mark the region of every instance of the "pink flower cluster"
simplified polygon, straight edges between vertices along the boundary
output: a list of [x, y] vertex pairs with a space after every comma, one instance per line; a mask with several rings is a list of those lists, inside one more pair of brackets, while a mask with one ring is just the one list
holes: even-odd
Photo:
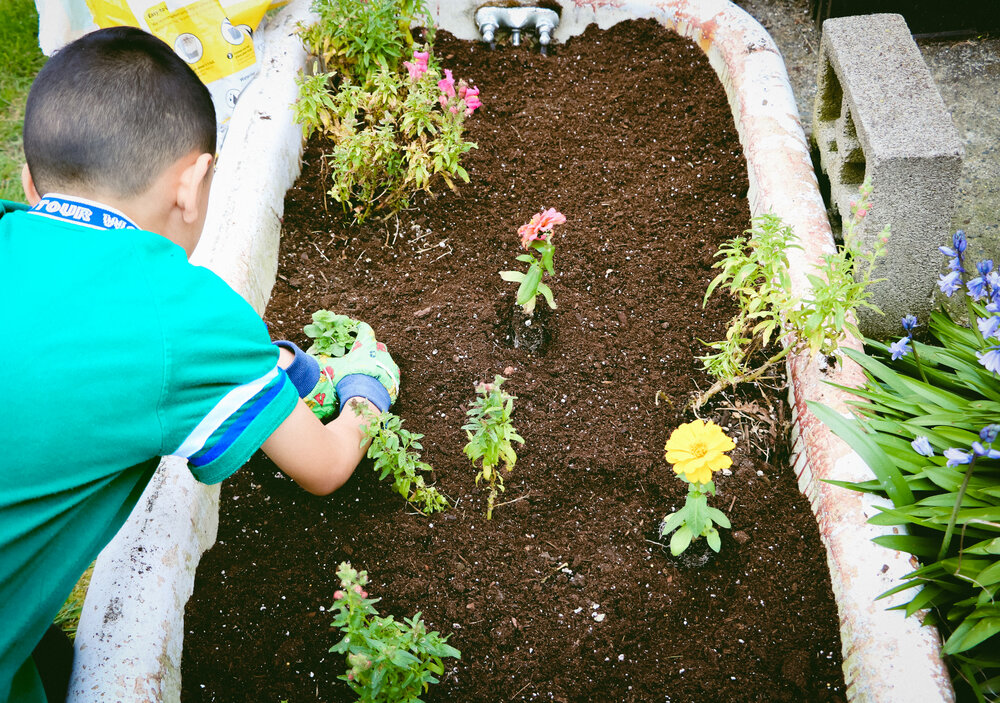
[[566, 223], [566, 217], [553, 208], [549, 209], [534, 215], [529, 222], [518, 229], [518, 233], [521, 238], [521, 243], [523, 248], [528, 249], [533, 241], [541, 239], [547, 240], [551, 235], [554, 225]]
[[[352, 590], [363, 598], [367, 598], [368, 594], [359, 584], [353, 584]], [[333, 596], [335, 600], [339, 600], [343, 599], [347, 595], [344, 591], [339, 589], [334, 592]]]
[[438, 87], [441, 92], [439, 99], [442, 108], [448, 109], [454, 114], [458, 114], [459, 106], [455, 104], [449, 105], [452, 100], [457, 97], [459, 101], [464, 101], [466, 117], [470, 115], [482, 104], [479, 98], [479, 89], [475, 87], [468, 87], [464, 81], [460, 82], [456, 93], [455, 81], [451, 70], [445, 68], [445, 78], [438, 81]]
[[421, 52], [414, 50], [413, 56], [414, 62], [406, 61], [403, 62], [409, 74], [410, 80], [417, 81], [428, 69], [429, 52]]

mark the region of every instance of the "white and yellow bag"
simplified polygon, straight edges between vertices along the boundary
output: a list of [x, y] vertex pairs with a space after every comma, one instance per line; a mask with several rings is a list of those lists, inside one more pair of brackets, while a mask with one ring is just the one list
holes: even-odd
[[39, 42], [44, 53], [51, 55], [66, 43], [94, 29], [116, 26], [135, 26], [150, 32], [174, 48], [175, 52], [188, 63], [209, 89], [216, 109], [220, 145], [225, 135], [230, 117], [241, 92], [257, 72], [257, 54], [254, 47], [253, 34], [267, 10], [286, 4], [289, 0], [35, 0], [40, 19]]

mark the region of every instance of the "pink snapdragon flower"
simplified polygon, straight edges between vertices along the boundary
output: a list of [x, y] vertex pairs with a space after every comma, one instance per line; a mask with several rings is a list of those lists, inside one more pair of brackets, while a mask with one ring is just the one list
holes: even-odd
[[443, 108], [446, 107], [449, 100], [456, 96], [455, 83], [451, 69], [445, 69], [445, 78], [438, 81], [438, 88], [442, 91], [442, 95], [438, 98]]
[[466, 107], [466, 116], [471, 115], [479, 106], [480, 108], [482, 104], [478, 96], [480, 91], [477, 87], [472, 87], [467, 89], [466, 89], [462, 98], [464, 99]]
[[414, 62], [404, 61], [404, 65], [409, 73], [410, 80], [417, 81], [428, 69], [429, 52], [421, 52], [414, 50], [413, 55]]

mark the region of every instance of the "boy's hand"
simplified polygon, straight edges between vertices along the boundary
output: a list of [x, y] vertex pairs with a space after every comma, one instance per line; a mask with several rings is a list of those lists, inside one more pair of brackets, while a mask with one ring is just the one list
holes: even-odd
[[280, 341], [274, 343], [294, 354], [294, 361], [286, 369], [304, 401], [314, 414], [322, 420], [332, 417], [342, 410], [348, 399], [355, 397], [365, 398], [385, 413], [397, 397], [400, 377], [399, 370], [384, 344], [376, 341], [372, 327], [359, 321], [356, 333], [356, 339], [350, 350], [342, 357], [333, 357], [322, 354], [309, 355], [290, 342]]
[[383, 343], [377, 341], [371, 327], [361, 321], [358, 325], [356, 340], [350, 351], [344, 357], [334, 358], [318, 355], [322, 375], [332, 379], [341, 410], [348, 399], [361, 396], [376, 405], [382, 413], [387, 411], [397, 398], [400, 379], [399, 369]]

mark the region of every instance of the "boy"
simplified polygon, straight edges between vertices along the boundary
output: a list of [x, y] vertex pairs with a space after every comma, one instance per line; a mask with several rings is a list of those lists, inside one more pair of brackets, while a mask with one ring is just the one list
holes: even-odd
[[[387, 410], [395, 398], [399, 370], [366, 324], [362, 325], [354, 351], [320, 365], [289, 343], [271, 344], [265, 325], [249, 305], [212, 272], [188, 263], [204, 224], [213, 169], [216, 123], [209, 92], [170, 47], [139, 29], [120, 27], [94, 32], [63, 48], [47, 62], [30, 90], [25, 117], [23, 182], [29, 208], [0, 202], [0, 323], [8, 353], [0, 372], [0, 703], [64, 700], [71, 652], [59, 671], [49, 671], [50, 622], [81, 573], [123, 524], [163, 455], [182, 455], [199, 481], [215, 484], [232, 474], [261, 446], [280, 468], [307, 491], [324, 496], [347, 481], [365, 452], [356, 405]], [[353, 405], [325, 426], [301, 399], [319, 395]]]

